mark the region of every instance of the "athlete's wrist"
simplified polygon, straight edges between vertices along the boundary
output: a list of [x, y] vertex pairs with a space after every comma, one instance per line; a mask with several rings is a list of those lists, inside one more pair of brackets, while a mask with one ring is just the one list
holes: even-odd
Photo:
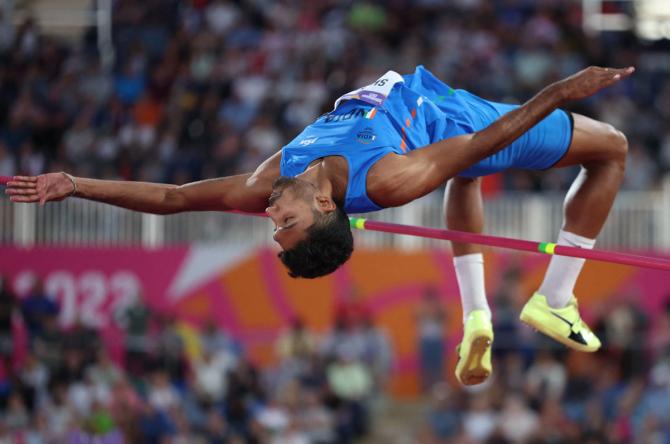
[[78, 186], [75, 177], [65, 172], [61, 172], [71, 183], [72, 187], [72, 191], [70, 193], [67, 197], [74, 197], [77, 195], [78, 191]]
[[553, 104], [560, 105], [568, 100], [569, 100], [569, 85], [566, 84], [565, 81], [559, 81], [549, 85], [542, 91], [544, 96]]

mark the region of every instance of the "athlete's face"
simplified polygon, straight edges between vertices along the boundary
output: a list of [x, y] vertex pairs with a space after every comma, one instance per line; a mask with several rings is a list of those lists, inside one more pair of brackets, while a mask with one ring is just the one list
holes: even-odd
[[309, 182], [300, 179], [284, 177], [280, 177], [273, 183], [273, 191], [269, 199], [268, 206], [266, 212], [275, 224], [275, 230], [273, 238], [285, 250], [293, 248], [296, 244], [305, 238], [307, 230], [314, 222], [320, 211], [317, 196], [318, 189]]

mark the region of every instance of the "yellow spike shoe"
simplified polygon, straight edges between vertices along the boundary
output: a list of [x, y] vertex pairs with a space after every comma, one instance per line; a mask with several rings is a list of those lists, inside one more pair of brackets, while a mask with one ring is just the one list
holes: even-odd
[[473, 385], [482, 383], [488, 378], [492, 371], [491, 358], [491, 347], [493, 340], [493, 331], [491, 321], [489, 315], [483, 310], [474, 310], [468, 316], [464, 325], [464, 333], [462, 342], [458, 345], [457, 350], [459, 358], [456, 366], [455, 373], [456, 377], [461, 384], [466, 385]]
[[573, 296], [567, 306], [557, 309], [549, 306], [545, 297], [536, 292], [525, 305], [520, 315], [520, 320], [531, 326], [542, 333], [556, 340], [573, 349], [586, 352], [595, 352], [600, 348], [601, 342], [581, 318], [578, 309], [577, 299]]

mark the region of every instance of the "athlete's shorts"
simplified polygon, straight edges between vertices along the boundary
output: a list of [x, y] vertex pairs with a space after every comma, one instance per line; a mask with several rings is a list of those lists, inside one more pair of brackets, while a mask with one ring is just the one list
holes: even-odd
[[[564, 157], [568, 150], [572, 140], [574, 121], [571, 113], [559, 109], [554, 111], [507, 147], [495, 154], [484, 159], [473, 166], [461, 172], [459, 176], [472, 178], [491, 174], [512, 168], [531, 170], [544, 170], [552, 167]], [[483, 121], [480, 128], [475, 127], [475, 131], [483, 129], [506, 113], [519, 106], [489, 102], [494, 111], [490, 113], [488, 122]]]
[[[535, 170], [542, 170], [553, 167], [566, 153], [572, 140], [573, 126], [572, 114], [562, 110], [556, 110], [545, 118], [507, 147], [458, 174], [464, 177], [477, 177], [491, 174], [512, 168]], [[445, 127], [441, 137], [437, 135], [436, 139], [444, 139], [467, 133], [483, 130], [503, 115], [519, 106], [487, 101], [464, 90], [454, 90], [440, 80], [422, 66], [418, 66], [413, 74], [404, 76], [405, 84], [412, 90], [420, 94], [433, 103], [442, 111], [449, 122]]]

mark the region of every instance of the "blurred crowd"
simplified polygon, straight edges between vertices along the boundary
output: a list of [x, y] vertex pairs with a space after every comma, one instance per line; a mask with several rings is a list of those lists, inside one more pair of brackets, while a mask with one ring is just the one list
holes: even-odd
[[[0, 175], [37, 174], [46, 171], [66, 170], [78, 175], [177, 183], [252, 170], [323, 112], [329, 111], [335, 98], [392, 68], [406, 74], [422, 63], [453, 87], [467, 89], [488, 99], [521, 103], [549, 83], [591, 64], [620, 66], [635, 65], [639, 69], [633, 78], [595, 99], [574, 104], [573, 110], [612, 123], [625, 132], [630, 140], [629, 167], [624, 188], [651, 189], [670, 168], [670, 63], [661, 43], [640, 42], [630, 33], [606, 33], [590, 36], [582, 31], [581, 2], [552, 0], [363, 1], [243, 0], [117, 0], [113, 2], [112, 44], [114, 59], [100, 55], [96, 31], [90, 28], [76, 45], [43, 35], [33, 19], [15, 27], [9, 16], [0, 19]], [[500, 189], [527, 190], [565, 189], [575, 172], [570, 169], [546, 174], [508, 173], [495, 185]]]
[[[592, 314], [592, 324], [605, 345], [595, 354], [572, 352], [521, 325], [517, 316], [524, 301], [518, 271], [512, 268], [492, 295], [494, 314], [494, 374], [485, 384], [465, 389], [456, 383], [452, 375], [454, 340], [447, 333], [448, 317], [460, 317], [459, 310], [446, 306], [439, 292], [429, 287], [415, 309], [416, 328], [404, 335], [416, 343], [418, 369], [415, 375], [424, 397], [399, 416], [392, 411], [397, 402], [388, 396], [396, 365], [393, 342], [383, 328], [375, 324], [370, 307], [353, 293], [333, 307], [333, 327], [318, 332], [297, 318], [264, 341], [274, 347], [274, 360], [261, 366], [250, 359], [242, 343], [251, 339], [232, 336], [212, 322], [195, 331], [173, 316], [153, 310], [138, 299], [116, 312], [116, 321], [124, 333], [116, 342], [80, 320], [64, 328], [58, 302], [38, 282], [20, 298], [0, 279], [0, 444], [106, 443], [210, 444], [341, 444], [361, 442], [436, 444], [667, 444], [670, 440], [670, 296], [663, 310], [653, 318], [638, 307], [639, 294], [613, 295]], [[26, 333], [22, 341], [17, 325]]]
[[[80, 320], [63, 328], [59, 306], [38, 281], [20, 298], [11, 292], [9, 283], [0, 279], [0, 444], [119, 443], [196, 444], [347, 444], [369, 435], [374, 406], [382, 396], [391, 370], [391, 346], [384, 332], [374, 325], [368, 313], [358, 309], [355, 304], [344, 304], [337, 308], [333, 329], [316, 335], [297, 318], [280, 334], [268, 340], [275, 341], [276, 365], [260, 368], [250, 360], [240, 342], [211, 322], [195, 334], [173, 316], [151, 310], [139, 298], [115, 314], [123, 332], [120, 356], [111, 357], [118, 344], [103, 337], [104, 331], [90, 327]], [[20, 341], [17, 326], [25, 329], [26, 343]]]

